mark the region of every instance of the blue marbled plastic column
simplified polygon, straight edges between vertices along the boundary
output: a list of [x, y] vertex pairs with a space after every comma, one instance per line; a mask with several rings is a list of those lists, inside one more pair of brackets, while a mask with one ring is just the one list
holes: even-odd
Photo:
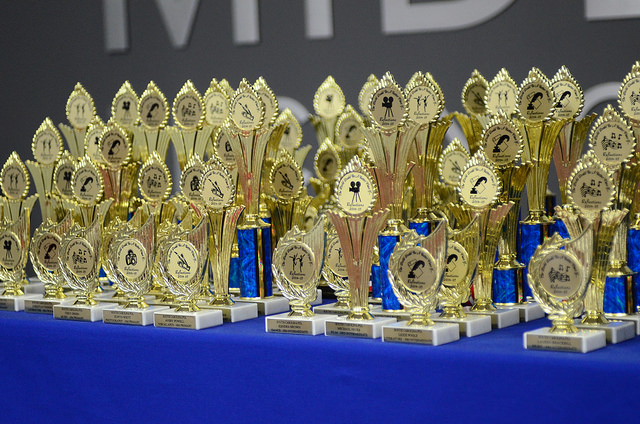
[[550, 234], [552, 235], [557, 233], [558, 234], [562, 237], [566, 239], [570, 238], [569, 234], [565, 225], [563, 221], [559, 219], [557, 219], [551, 226], [550, 230]]
[[606, 280], [604, 296], [604, 304], [603, 309], [605, 313], [626, 313], [626, 278], [624, 277], [607, 277]]
[[428, 222], [409, 222], [409, 229], [414, 230], [420, 235], [425, 236], [427, 236], [430, 232], [430, 223]]
[[230, 260], [229, 286], [229, 288], [240, 289], [240, 283], [242, 280], [241, 266], [241, 262], [239, 257], [231, 257]]
[[627, 241], [627, 253], [628, 265], [631, 270], [635, 272], [633, 276], [633, 297], [634, 295], [633, 303], [635, 307], [635, 311], [640, 311], [640, 237], [640, 230], [636, 229], [629, 229]]
[[393, 291], [387, 272], [389, 267], [389, 262], [390, 256], [394, 249], [398, 241], [398, 236], [384, 236], [380, 235], [378, 238], [380, 262], [380, 277], [382, 289], [382, 310], [401, 310], [402, 306], [399, 302]]
[[371, 278], [370, 276], [372, 286], [371, 297], [375, 299], [380, 299], [382, 296], [382, 288], [380, 278], [380, 265], [372, 265], [371, 272]]
[[521, 263], [525, 265], [523, 280], [524, 280], [524, 293], [525, 299], [533, 295], [527, 281], [528, 269], [528, 264], [536, 249], [542, 242], [544, 239], [544, 226], [541, 224], [529, 224], [519, 223], [519, 235], [518, 258]]
[[517, 269], [510, 269], [502, 270], [494, 269], [492, 286], [493, 300], [496, 303], [518, 303], [517, 289], [515, 285]]
[[[255, 298], [260, 297], [261, 285], [263, 285], [264, 297], [268, 297], [272, 296], [272, 284], [271, 255], [270, 246], [271, 242], [270, 233], [270, 227], [261, 228], [237, 229], [238, 236], [239, 258], [241, 265], [241, 269], [240, 296], [246, 298]], [[258, 232], [261, 232], [262, 239], [262, 243], [258, 243]], [[259, 250], [263, 259], [263, 264], [260, 264], [258, 253]]]

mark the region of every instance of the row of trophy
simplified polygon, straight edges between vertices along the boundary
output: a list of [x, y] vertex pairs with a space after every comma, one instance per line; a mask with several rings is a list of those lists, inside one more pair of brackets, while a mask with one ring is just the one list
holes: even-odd
[[[313, 99], [315, 115], [310, 117], [320, 144], [314, 158], [313, 198], [306, 193], [301, 167], [310, 146], [301, 147], [301, 125], [288, 109], [280, 113], [276, 97], [262, 77], [252, 84], [243, 79], [236, 90], [214, 79], [203, 97], [189, 80], [175, 97], [172, 109], [153, 81], [139, 98], [127, 82], [114, 96], [111, 119], [105, 124], [97, 116], [91, 95], [78, 83], [67, 103], [68, 125], [59, 126], [70, 150], [64, 151], [61, 134], [47, 118], [32, 139], [35, 162], [26, 161], [38, 194], [28, 198], [31, 177], [17, 154], [12, 154], [1, 171], [4, 258], [0, 262], [6, 298], [23, 301], [26, 310], [46, 310], [45, 300], [60, 304], [49, 308], [59, 318], [197, 328], [283, 312], [266, 318], [267, 332], [379, 338], [410, 343], [441, 344], [549, 315], [555, 326], [524, 341], [529, 348], [587, 351], [594, 348], [587, 336], [602, 335], [613, 344], [640, 334], [638, 264], [640, 201], [634, 201], [640, 173], [636, 141], [640, 134], [640, 63], [636, 63], [621, 85], [618, 111], [609, 105], [599, 119], [594, 115], [578, 119], [585, 101], [580, 86], [564, 66], [550, 80], [535, 67], [518, 86], [504, 68], [489, 82], [475, 70], [461, 91], [465, 112], [442, 117], [444, 94], [430, 73], [417, 72], [402, 89], [391, 74], [367, 79], [358, 97], [361, 115], [349, 105], [339, 85], [330, 76], [320, 85]], [[29, 299], [23, 293], [27, 252], [46, 291], [44, 298]], [[558, 175], [562, 206], [553, 207], [547, 185], [552, 158]], [[165, 161], [170, 142], [174, 146], [181, 173], [177, 194]], [[29, 215], [38, 197], [44, 221], [30, 240]], [[466, 144], [456, 138], [444, 148], [444, 136], [455, 118], [465, 134]], [[320, 301], [318, 285], [331, 287], [338, 302], [310, 308]], [[579, 345], [561, 340], [560, 335], [584, 334]], [[520, 222], [521, 202], [525, 188], [529, 215]]]

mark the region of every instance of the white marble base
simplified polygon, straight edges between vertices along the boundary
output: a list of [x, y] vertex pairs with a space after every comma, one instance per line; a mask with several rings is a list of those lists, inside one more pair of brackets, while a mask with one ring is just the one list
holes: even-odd
[[82, 305], [75, 305], [71, 304], [67, 305], [55, 305], [53, 309], [53, 314], [54, 318], [68, 320], [93, 322], [102, 321], [104, 309], [115, 307], [114, 304], [108, 303], [100, 303], [94, 306]]
[[550, 327], [544, 327], [539, 329], [523, 333], [523, 342], [525, 349], [573, 352], [585, 353], [602, 348], [606, 346], [606, 336], [605, 331], [599, 330], [579, 330], [578, 332], [569, 334], [556, 334], [550, 333]]
[[382, 327], [396, 322], [396, 318], [377, 317], [371, 320], [347, 320], [346, 317], [337, 317], [339, 318], [330, 319], [325, 322], [325, 335], [328, 336], [353, 337], [375, 339], [382, 337]]
[[337, 302], [316, 306], [313, 309], [314, 313], [319, 314], [347, 315], [351, 311], [347, 308], [340, 308], [334, 306]]
[[635, 326], [636, 335], [640, 335], [640, 314], [626, 314], [622, 315], [612, 314], [605, 314], [606, 318], [610, 320], [622, 321], [627, 322], [634, 322]]
[[233, 298], [234, 301], [240, 303], [255, 303], [257, 306], [259, 315], [270, 315], [289, 311], [289, 303], [287, 299], [283, 297], [277, 296], [273, 296], [275, 297], [267, 298], [248, 299], [246, 298]]
[[476, 312], [469, 310], [465, 310], [465, 313], [472, 315], [486, 315], [491, 317], [492, 328], [499, 329], [504, 328], [518, 324], [520, 321], [520, 313], [517, 309], [513, 309], [498, 309], [494, 311], [480, 312]]
[[528, 303], [509, 305], [495, 305], [500, 309], [515, 309], [519, 311], [520, 315], [520, 322], [528, 322], [546, 317], [543, 310], [540, 305], [535, 302], [526, 302]]
[[313, 336], [324, 333], [325, 320], [338, 318], [336, 316], [323, 314], [310, 317], [292, 317], [287, 313], [282, 314], [269, 316], [265, 318], [265, 328], [266, 332], [291, 334], [312, 335]]
[[322, 289], [317, 289], [317, 294], [315, 300], [311, 302], [310, 303], [311, 306], [321, 305], [323, 301]]
[[210, 309], [193, 312], [178, 312], [174, 310], [160, 311], [154, 313], [154, 327], [160, 327], [190, 329], [198, 330], [216, 326], [222, 325], [223, 321], [223, 316], [222, 311]]
[[388, 317], [395, 318], [399, 321], [406, 321], [410, 319], [410, 314], [407, 310], [387, 311], [383, 310], [381, 305], [370, 305], [370, 310], [371, 314], [377, 317]]
[[56, 305], [70, 305], [76, 300], [75, 297], [68, 297], [64, 299], [43, 299], [43, 295], [38, 295], [38, 297], [31, 299], [26, 299], [24, 302], [24, 310], [28, 313], [53, 314], [53, 307]]
[[205, 309], [220, 310], [223, 314], [223, 320], [226, 322], [237, 322], [257, 318], [258, 316], [258, 305], [255, 303], [248, 303], [236, 302], [235, 304], [226, 306], [203, 304], [198, 304], [198, 308]]
[[26, 295], [14, 296], [0, 296], [0, 310], [5, 311], [23, 311], [25, 308], [25, 301], [29, 299], [36, 299], [42, 295], [34, 294], [24, 294]]
[[631, 339], [636, 336], [635, 324], [631, 322], [613, 321], [606, 325], [593, 325], [581, 324], [580, 319], [576, 319], [574, 322], [579, 329], [598, 330], [604, 330], [606, 334], [606, 342], [609, 344], [616, 344]]
[[460, 339], [459, 326], [456, 324], [442, 323], [438, 322], [430, 326], [408, 326], [407, 322], [404, 321], [383, 327], [382, 342], [389, 342], [410, 343], [431, 345], [435, 346], [452, 342]]
[[46, 292], [45, 291], [44, 283], [40, 282], [38, 279], [30, 278], [29, 279], [29, 284], [22, 286], [22, 290], [23, 290], [25, 294], [38, 294], [42, 295]]
[[492, 330], [491, 317], [484, 315], [468, 315], [463, 318], [441, 318], [435, 315], [430, 318], [436, 322], [450, 323], [457, 324], [459, 328], [460, 335], [464, 337], [473, 337], [490, 332]]
[[103, 322], [113, 324], [121, 324], [141, 326], [147, 326], [154, 323], [154, 313], [159, 311], [168, 310], [169, 306], [150, 306], [147, 308], [142, 309], [138, 308], [125, 308], [119, 305], [113, 308], [107, 309], [103, 312]]

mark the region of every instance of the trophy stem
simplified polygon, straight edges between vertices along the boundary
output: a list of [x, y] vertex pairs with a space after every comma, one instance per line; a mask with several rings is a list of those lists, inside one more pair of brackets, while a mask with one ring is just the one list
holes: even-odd
[[313, 317], [314, 313], [311, 311], [311, 307], [309, 303], [304, 302], [300, 301], [290, 301], [291, 310], [287, 316], [294, 317]]
[[552, 320], [552, 327], [549, 333], [562, 334], [567, 334], [576, 333], [578, 330], [576, 326], [575, 326], [571, 317], [563, 316], [556, 316], [550, 317]]
[[627, 245], [628, 223], [625, 218], [617, 228], [616, 231], [611, 252], [609, 268], [607, 272], [603, 304], [603, 309], [605, 313], [616, 314], [634, 313], [635, 309], [634, 302], [633, 272], [627, 265]]
[[417, 308], [412, 308], [410, 311], [410, 318], [406, 326], [430, 326], [434, 324], [434, 321], [430, 319], [430, 313], [428, 307], [421, 307]]
[[252, 224], [244, 224], [239, 226], [237, 231], [238, 237], [239, 256], [242, 266], [241, 265], [242, 278], [240, 284], [240, 294], [241, 298], [246, 299], [267, 298], [273, 296], [272, 292], [271, 243], [271, 235], [270, 226], [262, 221], [258, 222], [256, 217], [248, 217], [248, 221]]
[[177, 312], [196, 312], [201, 309], [196, 305], [195, 299], [191, 298], [188, 296], [178, 296], [178, 305], [176, 309]]
[[43, 298], [44, 299], [63, 299], [67, 298], [66, 294], [64, 292], [63, 288], [57, 284], [45, 284], [45, 294]]
[[635, 227], [630, 227], [628, 231], [627, 246], [628, 267], [633, 271], [632, 282], [632, 292], [631, 296], [633, 304], [632, 303], [631, 313], [636, 313], [640, 312], [640, 235], [640, 229]]
[[235, 304], [235, 303], [231, 298], [231, 296], [227, 293], [222, 293], [220, 294], [214, 294], [213, 299], [209, 304], [213, 306], [231, 306]]
[[396, 245], [400, 241], [401, 233], [398, 231], [390, 231], [392, 230], [384, 232], [378, 236], [379, 255], [380, 259], [379, 278], [381, 283], [382, 309], [385, 311], [398, 311], [403, 309], [402, 306], [393, 291], [392, 285], [388, 277], [389, 263], [390, 257]]
[[89, 291], [83, 291], [77, 295], [77, 298], [73, 305], [82, 305], [93, 306], [98, 304], [98, 302], [94, 299], [94, 295], [93, 292]]
[[374, 319], [373, 315], [369, 311], [368, 305], [360, 307], [361, 306], [352, 306], [349, 315], [347, 316], [347, 320], [370, 320]]
[[443, 305], [443, 311], [440, 315], [439, 318], [455, 319], [459, 319], [463, 318], [467, 316], [459, 303], [457, 305], [453, 305], [447, 304]]
[[133, 297], [128, 297], [126, 301], [123, 306], [126, 310], [128, 308], [135, 309], [145, 309], [149, 307], [149, 306], [145, 301], [144, 297], [142, 296], [131, 296]]
[[5, 284], [5, 289], [2, 294], [2, 296], [21, 296], [25, 294], [21, 287], [21, 286], [20, 282], [16, 283], [14, 282], [6, 281]]

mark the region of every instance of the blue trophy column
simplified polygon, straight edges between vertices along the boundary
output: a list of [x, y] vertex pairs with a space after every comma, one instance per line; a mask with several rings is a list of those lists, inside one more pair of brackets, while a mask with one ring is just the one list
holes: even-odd
[[239, 261], [241, 265], [241, 269], [240, 294], [241, 298], [263, 298], [272, 296], [271, 244], [271, 230], [269, 224], [263, 227], [255, 228], [238, 228]]
[[524, 282], [524, 294], [525, 298], [533, 296], [527, 280], [528, 268], [529, 262], [537, 247], [542, 244], [542, 243], [548, 235], [549, 228], [549, 224], [529, 224], [521, 221], [519, 228], [519, 240], [518, 251], [519, 261], [525, 266], [523, 278]]
[[632, 288], [633, 308], [632, 312], [640, 312], [640, 275], [639, 277], [640, 270], [640, 229], [630, 228], [628, 231], [627, 247], [628, 263], [629, 268], [634, 272], [632, 279]]
[[372, 299], [381, 299], [382, 295], [382, 286], [380, 278], [381, 274], [380, 265], [373, 264], [371, 270], [371, 288], [372, 286], [371, 294]]
[[603, 309], [605, 313], [612, 314], [622, 314], [627, 313], [626, 305], [628, 300], [630, 304], [631, 291], [632, 283], [631, 285], [632, 277], [630, 276], [617, 276], [615, 277], [607, 277], [605, 287]]
[[394, 311], [401, 310], [402, 306], [395, 295], [388, 277], [389, 262], [390, 256], [401, 236], [389, 235], [379, 235], [378, 240], [380, 260], [380, 278], [382, 289], [382, 309], [386, 311]]
[[410, 221], [409, 224], [409, 229], [414, 230], [420, 235], [425, 236], [429, 235], [430, 231], [431, 223], [428, 221], [420, 222], [416, 222]]

